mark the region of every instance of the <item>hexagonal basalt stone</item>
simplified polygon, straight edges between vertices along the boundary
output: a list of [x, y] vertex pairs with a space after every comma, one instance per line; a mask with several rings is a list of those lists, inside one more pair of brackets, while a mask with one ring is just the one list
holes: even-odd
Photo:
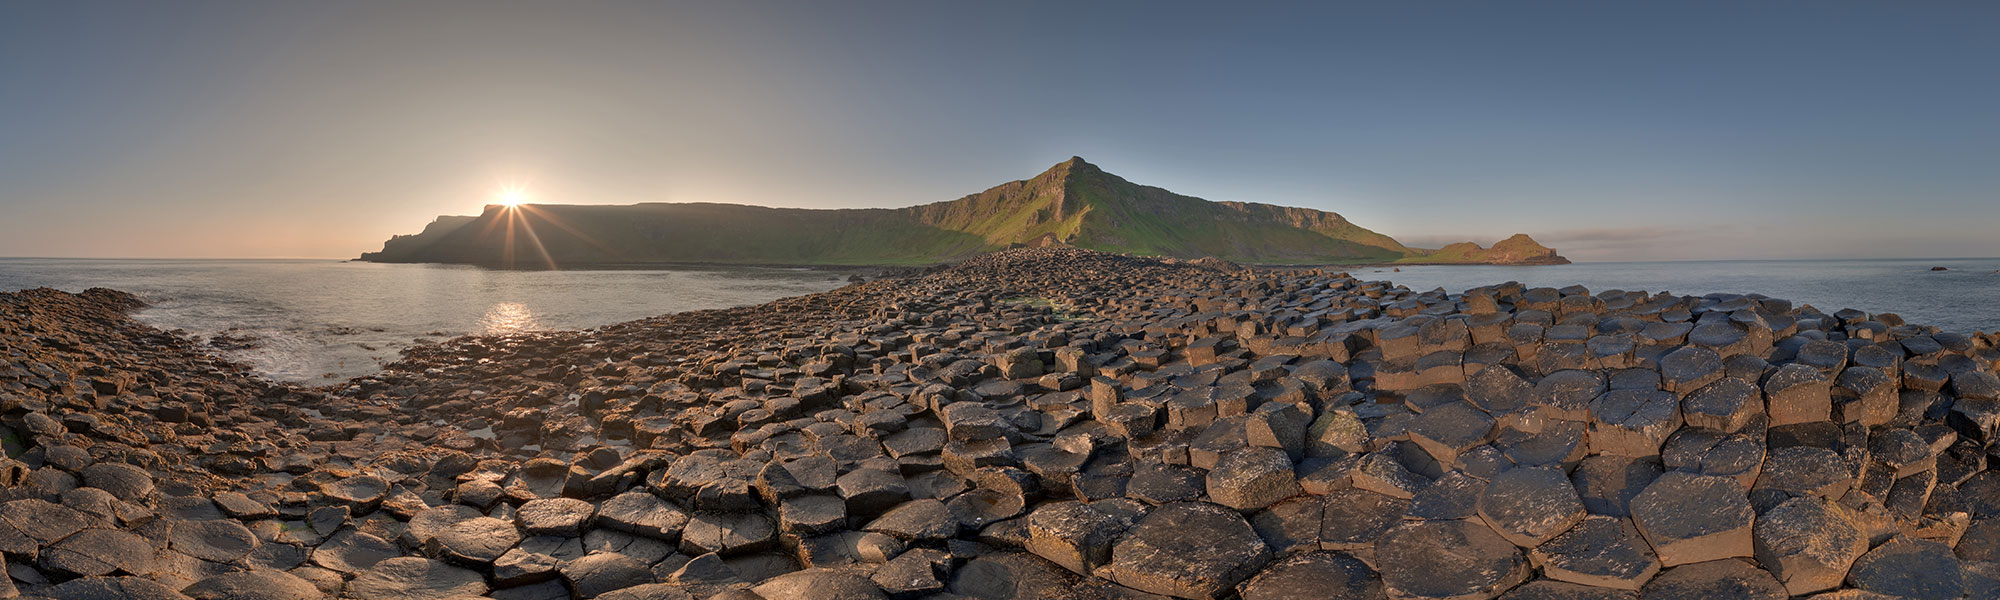
[[1817, 369], [1803, 364], [1793, 363], [1781, 367], [1767, 377], [1763, 383], [1766, 402], [1766, 410], [1772, 427], [1799, 423], [1826, 421], [1831, 419], [1831, 383], [1826, 374]]
[[1743, 488], [1748, 489], [1759, 475], [1759, 471], [1765, 457], [1765, 438], [1747, 433], [1726, 433], [1719, 430], [1699, 427], [1688, 427], [1680, 430], [1670, 437], [1662, 452], [1663, 465], [1668, 469], [1708, 475], [1728, 476], [1738, 481]]
[[1547, 578], [1600, 587], [1637, 591], [1661, 570], [1660, 562], [1639, 532], [1624, 519], [1602, 516], [1590, 516], [1579, 522], [1576, 526], [1532, 550], [1529, 555], [1534, 564], [1541, 568]]
[[670, 542], [677, 541], [690, 518], [689, 514], [678, 506], [666, 501], [647, 491], [634, 489], [610, 498], [600, 504], [597, 511], [597, 521], [601, 527], [660, 539]]
[[1744, 560], [1724, 559], [1685, 565], [1671, 569], [1654, 578], [1642, 591], [1642, 597], [1649, 600], [1783, 600], [1789, 596], [1783, 587], [1767, 572]]
[[259, 545], [257, 537], [240, 523], [232, 520], [207, 520], [203, 521], [185, 521], [174, 523], [170, 538], [170, 542], [173, 549], [197, 558], [217, 562], [231, 562], [243, 557]]
[[1214, 502], [1243, 511], [1252, 511], [1261, 509], [1285, 498], [1302, 493], [1290, 460], [1281, 449], [1262, 447], [1250, 447], [1230, 452], [1207, 474], [1206, 483], [1208, 494]]
[[691, 518], [681, 535], [680, 548], [689, 555], [712, 553], [731, 555], [764, 550], [776, 543], [776, 525], [762, 512], [740, 513], [696, 512]]
[[49, 545], [94, 524], [93, 518], [68, 507], [38, 499], [29, 498], [0, 503], [0, 551], [17, 556], [34, 556], [38, 547]]
[[1430, 599], [1490, 599], [1531, 577], [1532, 569], [1517, 547], [1480, 522], [1469, 520], [1407, 521], [1384, 534], [1375, 544], [1375, 555], [1386, 590], [1392, 598]]
[[1640, 600], [1638, 595], [1632, 592], [1600, 587], [1583, 585], [1550, 579], [1539, 579], [1522, 585], [1501, 596], [1499, 600]]
[[1460, 454], [1473, 447], [1490, 441], [1495, 425], [1495, 420], [1485, 412], [1467, 402], [1452, 402], [1427, 410], [1418, 416], [1408, 430], [1412, 439], [1440, 463], [1446, 465], [1455, 465]]
[[1464, 387], [1466, 399], [1478, 407], [1492, 414], [1500, 414], [1513, 412], [1527, 406], [1535, 398], [1535, 388], [1510, 369], [1501, 365], [1491, 365], [1479, 370], [1468, 379]]
[[1161, 506], [1147, 515], [1114, 546], [1107, 571], [1111, 580], [1138, 590], [1184, 598], [1213, 598], [1259, 571], [1272, 558], [1269, 550], [1243, 517], [1234, 510], [1213, 504], [1185, 502]]
[[603, 552], [588, 555], [565, 564], [560, 569], [563, 578], [569, 582], [577, 597], [591, 598], [613, 591], [654, 582], [654, 577], [647, 564], [626, 555], [614, 552]]
[[1962, 598], [1966, 592], [1962, 566], [1950, 547], [1935, 541], [1899, 536], [1869, 551], [1854, 563], [1847, 575], [1847, 584], [1862, 590], [1910, 600], [1942, 600]]
[[1545, 417], [1573, 421], [1588, 421], [1590, 403], [1606, 391], [1606, 382], [1603, 376], [1593, 371], [1575, 370], [1564, 370], [1548, 374], [1536, 383], [1532, 403]]
[[940, 541], [958, 534], [959, 525], [952, 517], [944, 502], [934, 499], [926, 498], [905, 502], [864, 526], [861, 530], [884, 533], [905, 541], [924, 542]]
[[84, 577], [109, 575], [119, 571], [134, 575], [152, 574], [156, 550], [146, 539], [128, 532], [109, 529], [86, 529], [42, 550], [38, 561], [43, 569], [70, 576]]
[[430, 541], [427, 549], [434, 556], [457, 564], [475, 567], [483, 567], [494, 562], [521, 540], [520, 533], [511, 522], [489, 517], [479, 517], [454, 524], [438, 532]]
[[1541, 424], [1540, 431], [1533, 432], [1510, 428], [1504, 429], [1492, 445], [1517, 466], [1573, 466], [1588, 454], [1588, 426], [1584, 423], [1571, 421], [1551, 420]]
[[555, 498], [534, 500], [521, 505], [516, 514], [522, 530], [529, 535], [547, 535], [570, 536], [579, 535], [595, 513], [595, 506], [586, 501], [569, 498]]
[[786, 533], [812, 535], [827, 533], [843, 527], [846, 521], [845, 502], [838, 497], [821, 494], [812, 494], [783, 499], [779, 509], [780, 529]]
[[1772, 449], [1766, 459], [1759, 476], [1750, 491], [1754, 506], [1774, 506], [1789, 498], [1808, 495], [1836, 501], [1851, 488], [1854, 480], [1848, 465], [1839, 454], [1825, 448], [1806, 446], [1789, 446]]
[[1395, 497], [1409, 499], [1432, 483], [1421, 475], [1413, 473], [1386, 450], [1368, 454], [1357, 461], [1350, 476], [1355, 487]]
[[1803, 496], [1786, 501], [1760, 515], [1754, 527], [1755, 553], [1759, 562], [1773, 573], [1791, 595], [1800, 595], [1835, 588], [1841, 584], [1853, 562], [1868, 550], [1868, 539], [1838, 509], [1826, 500], [1812, 496]]
[[1682, 395], [1690, 393], [1719, 379], [1723, 374], [1722, 357], [1712, 350], [1698, 346], [1684, 346], [1669, 353], [1661, 358], [1659, 364], [1663, 388], [1669, 391]]
[[376, 475], [360, 475], [346, 478], [324, 485], [321, 491], [329, 498], [356, 508], [371, 510], [387, 493], [390, 485], [388, 481]]
[[1656, 459], [1613, 455], [1600, 455], [1584, 459], [1571, 474], [1571, 479], [1587, 511], [1593, 514], [1621, 517], [1629, 516], [1629, 502], [1654, 481], [1664, 470]]
[[1645, 457], [1657, 456], [1663, 443], [1681, 424], [1678, 401], [1674, 395], [1663, 391], [1633, 389], [1606, 392], [1591, 403], [1590, 449], [1594, 453]]
[[1024, 549], [1079, 574], [1087, 575], [1110, 561], [1113, 544], [1146, 513], [1146, 506], [1136, 501], [1119, 499], [1092, 503], [1074, 502], [1055, 502], [1042, 505], [1028, 516], [1028, 539]]
[[316, 565], [337, 572], [350, 574], [362, 572], [387, 559], [401, 555], [401, 550], [394, 544], [373, 535], [353, 529], [346, 529], [334, 534], [311, 552], [310, 561]]
[[85, 467], [81, 474], [85, 485], [108, 491], [120, 498], [129, 501], [139, 501], [149, 496], [156, 487], [154, 479], [147, 471], [136, 466], [122, 463], [102, 462]]
[[837, 483], [838, 491], [847, 504], [847, 511], [851, 516], [870, 517], [878, 515], [910, 499], [910, 495], [904, 477], [898, 473], [864, 467], [839, 476]]
[[1242, 600], [1374, 600], [1385, 597], [1381, 580], [1365, 563], [1347, 554], [1328, 552], [1306, 552], [1280, 561], [1240, 586]]
[[1445, 475], [1413, 496], [1405, 518], [1416, 520], [1439, 520], [1473, 518], [1477, 516], [1477, 502], [1488, 482], [1459, 471], [1453, 471]]
[[1358, 550], [1370, 547], [1382, 534], [1399, 522], [1410, 507], [1410, 501], [1355, 488], [1343, 488], [1323, 496], [1325, 506], [1319, 526], [1320, 547], [1327, 550]]
[[1524, 468], [1506, 471], [1492, 479], [1481, 494], [1477, 506], [1480, 517], [1498, 533], [1517, 545], [1531, 549], [1567, 530], [1583, 518], [1585, 511], [1574, 487], [1561, 469], [1552, 467]]
[[484, 595], [489, 589], [483, 577], [477, 572], [448, 565], [438, 561], [413, 557], [400, 557], [381, 561], [348, 583], [343, 597], [358, 600], [394, 599], [399, 600], [443, 600]]
[[1673, 566], [1734, 557], [1749, 557], [1753, 555], [1752, 526], [1755, 514], [1736, 481], [1726, 477], [1669, 472], [1657, 479], [1631, 502], [1631, 512], [1635, 523], [1654, 548], [1664, 565]]
[[1727, 432], [1734, 432], [1743, 428], [1757, 415], [1763, 412], [1762, 393], [1753, 383], [1728, 376], [1695, 391], [1682, 400], [1682, 415], [1686, 425], [1715, 429]]

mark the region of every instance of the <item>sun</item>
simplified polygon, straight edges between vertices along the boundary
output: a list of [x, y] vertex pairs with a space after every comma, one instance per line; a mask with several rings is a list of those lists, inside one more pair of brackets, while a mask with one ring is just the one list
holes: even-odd
[[525, 189], [517, 185], [508, 185], [501, 188], [496, 195], [496, 200], [499, 205], [510, 207], [514, 207], [519, 205], [526, 201], [527, 197]]

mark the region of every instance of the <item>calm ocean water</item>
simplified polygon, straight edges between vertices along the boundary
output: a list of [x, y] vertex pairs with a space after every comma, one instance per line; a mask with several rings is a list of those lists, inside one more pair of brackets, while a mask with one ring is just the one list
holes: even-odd
[[[1810, 305], [1829, 313], [1846, 307], [1873, 313], [1896, 313], [1908, 321], [1963, 333], [2000, 330], [2000, 266], [2000, 258], [1969, 259], [1822, 260], [1586, 263], [1556, 266], [1520, 267], [1482, 266], [1437, 266], [1357, 269], [1351, 273], [1365, 280], [1387, 280], [1419, 291], [1443, 288], [1451, 292], [1514, 280], [1533, 287], [1583, 285], [1595, 292], [1612, 289], [1697, 295], [1712, 293], [1756, 293]], [[1947, 271], [1930, 271], [1935, 266], [1947, 267]]]
[[464, 334], [588, 328], [672, 312], [758, 304], [779, 298], [819, 292], [845, 285], [846, 273], [784, 269], [553, 271], [503, 271], [448, 265], [398, 265], [316, 260], [144, 260], [0, 259], [0, 292], [45, 286], [75, 292], [97, 286], [135, 293], [150, 304], [137, 318], [162, 329], [180, 329], [204, 339], [220, 334], [247, 338], [255, 347], [221, 352], [278, 379], [316, 384], [335, 382], [371, 372], [419, 339], [439, 340]]

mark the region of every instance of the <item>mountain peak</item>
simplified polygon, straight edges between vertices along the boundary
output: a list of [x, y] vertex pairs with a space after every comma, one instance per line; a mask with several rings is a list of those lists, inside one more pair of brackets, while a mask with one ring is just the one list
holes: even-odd
[[1102, 169], [1078, 156], [1073, 156], [1067, 160], [1057, 163], [1043, 173], [1057, 179], [1065, 179], [1074, 175], [1099, 174], [1104, 173]]

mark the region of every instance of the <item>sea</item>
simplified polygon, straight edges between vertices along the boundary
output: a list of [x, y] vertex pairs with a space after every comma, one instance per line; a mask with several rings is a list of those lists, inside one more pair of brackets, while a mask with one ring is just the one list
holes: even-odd
[[[149, 304], [136, 318], [165, 330], [179, 330], [212, 346], [218, 354], [249, 365], [272, 379], [312, 385], [333, 384], [373, 372], [411, 345], [466, 335], [591, 328], [665, 313], [756, 304], [780, 298], [824, 291], [846, 285], [846, 272], [771, 268], [515, 271], [451, 265], [378, 264], [327, 260], [129, 260], [0, 258], [0, 292], [45, 286], [74, 292], [97, 286], [135, 293]], [[1833, 311], [1846, 308], [1898, 314], [1910, 322], [1961, 332], [2000, 331], [2000, 259], [1603, 262], [1531, 267], [1467, 266], [1371, 267], [1348, 269], [1357, 278], [1389, 281], [1421, 292], [1441, 288], [1450, 292], [1511, 281], [1535, 287], [1585, 286], [1594, 292], [1613, 289], [1684, 294], [1757, 293]]]
[[1451, 293], [1498, 283], [1517, 282], [1533, 287], [1563, 287], [1581, 284], [1594, 293], [1609, 290], [1667, 292], [1683, 295], [1730, 294], [1759, 294], [1817, 308], [1828, 314], [1848, 307], [1872, 314], [1893, 313], [1914, 324], [1929, 325], [1960, 333], [2000, 331], [2000, 258], [1951, 258], [1941, 259], [1673, 261], [1669, 262], [1595, 262], [1548, 266], [1488, 266], [1456, 265], [1358, 268], [1348, 271], [1360, 279], [1389, 281], [1422, 292], [1441, 288]]
[[47, 287], [76, 292], [97, 286], [134, 293], [148, 304], [135, 318], [164, 330], [179, 330], [212, 346], [218, 354], [248, 365], [272, 379], [311, 385], [333, 384], [376, 371], [410, 345], [471, 334], [504, 334], [530, 331], [584, 329], [668, 313], [759, 304], [780, 298], [820, 292], [847, 285], [848, 272], [771, 268], [520, 271], [452, 265], [363, 263], [331, 260], [144, 260], [0, 258], [0, 291]]

